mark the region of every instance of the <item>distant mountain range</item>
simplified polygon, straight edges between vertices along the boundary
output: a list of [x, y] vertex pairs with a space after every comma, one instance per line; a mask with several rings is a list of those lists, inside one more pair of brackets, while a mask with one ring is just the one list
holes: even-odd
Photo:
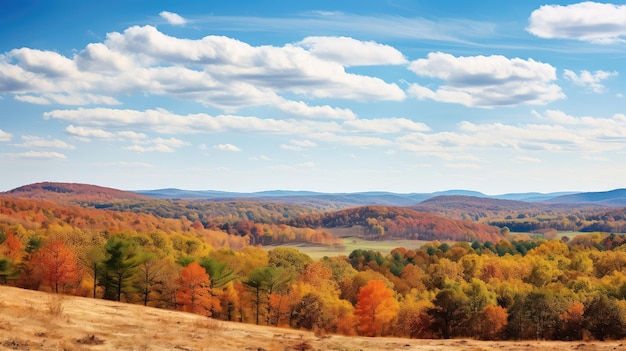
[[487, 200], [493, 200], [492, 206], [509, 206], [513, 203], [503, 203], [496, 200], [502, 200], [549, 205], [564, 204], [589, 205], [611, 207], [619, 207], [626, 206], [626, 188], [600, 192], [594, 192], [514, 193], [490, 196], [480, 192], [464, 190], [452, 190], [429, 193], [411, 193], [407, 194], [383, 192], [329, 193], [302, 191], [275, 190], [249, 193], [208, 190], [185, 190], [172, 188], [149, 190], [126, 191], [92, 185], [71, 183], [43, 182], [23, 186], [0, 194], [0, 196], [63, 200], [99, 201], [122, 200], [145, 200], [150, 198], [165, 199], [184, 199], [195, 200], [272, 202], [296, 204], [327, 204], [332, 203], [340, 207], [364, 205], [413, 206], [423, 203], [427, 200], [441, 197], [440, 202], [483, 202]]
[[[388, 205], [405, 206], [414, 205], [439, 196], [462, 196], [504, 200], [512, 200], [530, 202], [552, 201], [563, 196], [582, 194], [584, 193], [568, 192], [540, 193], [536, 192], [522, 193], [513, 193], [490, 196], [477, 191], [461, 190], [451, 190], [428, 193], [412, 193], [404, 194], [400, 193], [384, 192], [328, 193], [305, 191], [297, 191], [277, 190], [247, 193], [206, 190], [184, 190], [172, 188], [167, 189], [145, 190], [134, 191], [135, 193], [147, 196], [165, 199], [253, 199], [266, 201], [295, 202], [313, 199], [358, 205]], [[601, 197], [595, 200], [587, 201], [582, 198], [573, 198], [577, 203], [602, 201]], [[566, 197], [563, 202], [571, 202]], [[626, 201], [626, 193], [622, 196]]]

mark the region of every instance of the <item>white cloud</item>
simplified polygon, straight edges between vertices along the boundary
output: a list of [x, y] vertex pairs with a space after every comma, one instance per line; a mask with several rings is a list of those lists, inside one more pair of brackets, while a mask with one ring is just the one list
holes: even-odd
[[70, 125], [65, 128], [65, 132], [73, 137], [77, 138], [83, 141], [88, 141], [91, 139], [116, 140], [124, 139], [137, 140], [148, 138], [146, 134], [130, 131], [123, 131], [111, 132], [100, 129], [95, 128], [81, 127], [82, 126], [77, 127]]
[[26, 135], [21, 136], [22, 142], [23, 143], [14, 145], [18, 147], [33, 148], [46, 148], [69, 149], [75, 149], [74, 146], [63, 141], [58, 139], [46, 139], [36, 136]]
[[0, 142], [7, 142], [11, 140], [12, 138], [12, 134], [4, 131], [1, 128], [0, 130]]
[[312, 118], [350, 119], [354, 119], [358, 117], [350, 110], [348, 109], [335, 108], [327, 105], [321, 106], [310, 106], [301, 101], [286, 101], [277, 104], [277, 108], [287, 113], [297, 116]]
[[297, 140], [293, 139], [295, 140], [290, 140], [289, 144], [282, 144], [279, 146], [283, 149], [297, 151], [304, 150], [302, 149], [315, 147], [318, 145], [317, 144], [309, 140]]
[[518, 58], [509, 59], [501, 55], [457, 57], [441, 52], [429, 53], [427, 58], [414, 60], [408, 68], [419, 76], [439, 79], [445, 82], [435, 90], [413, 83], [408, 90], [409, 94], [419, 99], [431, 99], [436, 101], [462, 104], [466, 106], [475, 107], [491, 108], [497, 106], [512, 106], [524, 104], [537, 105], [542, 105], [565, 97], [558, 85], [552, 83], [556, 78], [556, 69], [550, 65], [530, 59], [526, 60]]
[[221, 151], [238, 152], [242, 151], [241, 149], [236, 146], [232, 144], [219, 144], [214, 146], [213, 147], [213, 148]]
[[169, 24], [176, 25], [183, 25], [187, 23], [186, 19], [179, 15], [178, 14], [166, 11], [163, 11], [159, 13], [160, 16], [166, 20]]
[[[400, 53], [392, 47], [372, 42], [362, 42], [351, 38], [329, 39], [318, 38], [309, 40], [310, 50], [316, 49], [319, 56], [298, 44], [286, 44], [282, 46], [253, 46], [238, 40], [221, 36], [209, 36], [199, 39], [178, 38], [164, 34], [152, 26], [133, 26], [122, 32], [108, 33], [105, 42], [90, 44], [70, 57], [54, 52], [27, 48], [15, 49], [0, 57], [0, 92], [13, 94], [18, 101], [37, 104], [90, 105], [120, 105], [119, 98], [140, 94], [172, 97], [218, 108], [230, 113], [246, 107], [259, 106], [271, 106], [297, 117], [349, 119], [357, 118], [352, 111], [325, 105], [316, 107], [307, 100], [326, 98], [363, 101], [399, 101], [405, 98], [405, 92], [395, 83], [389, 83], [378, 77], [345, 72], [348, 64], [397, 64], [404, 61]], [[337, 40], [347, 43], [360, 54], [358, 63], [351, 52], [339, 55]], [[295, 102], [286, 97], [296, 96]]]
[[52, 103], [50, 100], [42, 96], [22, 95], [15, 95], [15, 100], [28, 103], [40, 105], [48, 105]]
[[9, 57], [17, 62], [18, 66], [28, 72], [35, 74], [40, 74], [41, 76], [54, 78], [71, 76], [79, 73], [75, 63], [73, 60], [53, 51], [45, 51], [27, 48], [22, 48], [18, 49], [14, 49], [9, 52]]
[[[395, 118], [348, 120], [339, 123], [332, 121], [300, 120], [283, 120], [243, 116], [224, 115], [216, 116], [201, 114], [178, 115], [163, 109], [139, 111], [102, 108], [85, 109], [80, 108], [75, 110], [53, 110], [43, 114], [45, 119], [56, 119], [78, 124], [87, 125], [91, 127], [75, 127], [71, 125], [66, 128], [66, 132], [77, 137], [88, 138], [121, 138], [125, 135], [120, 132], [108, 132], [104, 130], [126, 128], [145, 130], [163, 134], [192, 133], [244, 132], [249, 133], [295, 135], [331, 143], [335, 142], [356, 146], [387, 146], [393, 144], [391, 140], [381, 137], [385, 134], [404, 134], [419, 131], [430, 131], [429, 127], [422, 123], [402, 118]], [[308, 143], [291, 142], [287, 145], [281, 145], [282, 149], [300, 150], [304, 147], [311, 147]], [[138, 151], [156, 151], [137, 141], [132, 149]], [[145, 134], [136, 133], [135, 138], [145, 138]], [[367, 133], [367, 136], [357, 135]]]
[[308, 37], [295, 44], [306, 49], [313, 55], [324, 60], [335, 62], [347, 67], [352, 66], [385, 65], [401, 65], [409, 62], [400, 51], [390, 46], [370, 41], [361, 41], [348, 37], [316, 37]]
[[156, 144], [148, 146], [138, 145], [139, 144], [135, 144], [127, 147], [122, 148], [125, 150], [134, 151], [141, 153], [150, 152], [155, 152], [170, 153], [174, 152], [174, 149], [169, 146], [162, 144]]
[[565, 78], [571, 81], [576, 85], [584, 87], [588, 90], [595, 93], [600, 93], [604, 92], [605, 87], [600, 83], [603, 81], [611, 77], [614, 77], [618, 75], [618, 72], [609, 72], [600, 70], [593, 72], [594, 73], [585, 70], [581, 71], [579, 75], [574, 72], [566, 69], [563, 74]]
[[565, 6], [559, 5], [545, 5], [532, 12], [529, 21], [529, 25], [526, 30], [537, 37], [553, 39], [571, 39], [605, 44], [617, 42], [624, 42], [626, 37], [626, 5], [617, 5], [605, 3], [600, 3], [588, 1]]
[[404, 132], [427, 131], [431, 129], [428, 126], [420, 122], [415, 122], [411, 120], [403, 118], [383, 118], [379, 119], [361, 119], [343, 122], [343, 125], [346, 130], [355, 132], [384, 133], [397, 133]]
[[[534, 116], [542, 122], [517, 125], [509, 125], [502, 123], [486, 123], [480, 124], [466, 121], [459, 123], [457, 130], [449, 132], [419, 133], [413, 133], [397, 138], [398, 146], [402, 149], [426, 156], [433, 156], [447, 160], [465, 159], [472, 154], [478, 154], [482, 151], [495, 150], [502, 152], [507, 149], [516, 152], [532, 153], [549, 151], [560, 153], [576, 153], [582, 155], [599, 154], [611, 151], [626, 151], [626, 116], [622, 114], [617, 114], [609, 118], [589, 117], [575, 117], [558, 110], [549, 110], [542, 114], [534, 112]], [[534, 162], [537, 157], [526, 155], [522, 155], [515, 159], [517, 161]]]
[[46, 160], [63, 160], [68, 159], [66, 155], [56, 152], [49, 152], [31, 151], [20, 153], [12, 153], [6, 154], [9, 158], [16, 159], [25, 159]]
[[[171, 77], [175, 80], [177, 90], [181, 85], [188, 86], [198, 95], [197, 99], [205, 98], [201, 102], [217, 106], [224, 106], [236, 102], [245, 105], [248, 100], [253, 104], [264, 104], [277, 101], [276, 94], [283, 92], [292, 92], [309, 97], [328, 97], [363, 100], [371, 99], [382, 100], [398, 100], [404, 98], [404, 92], [395, 84], [389, 84], [379, 78], [346, 73], [342, 65], [317, 58], [302, 48], [287, 44], [283, 47], [265, 46], [255, 47], [235, 39], [217, 36], [208, 36], [198, 40], [181, 39], [165, 35], [152, 26], [128, 28], [124, 33], [109, 33], [106, 45], [112, 49], [132, 55], [151, 64], [159, 62], [161, 66], [174, 64], [181, 65], [202, 66], [208, 74], [199, 74], [194, 70], [190, 72], [198, 76], [187, 83], [188, 78], [178, 72]], [[234, 95], [236, 100], [230, 101], [222, 101], [218, 98]], [[248, 97], [241, 92], [243, 86], [245, 94], [254, 94]], [[220, 90], [227, 90], [226, 94], [220, 94]]]
[[213, 116], [206, 114], [198, 114], [178, 115], [162, 109], [139, 111], [135, 110], [100, 108], [86, 109], [80, 108], [75, 110], [55, 110], [43, 113], [44, 119], [55, 119], [98, 127], [114, 128], [129, 127], [146, 129], [160, 133], [209, 133], [231, 131], [287, 134], [285, 133], [305, 134], [312, 131], [340, 131], [340, 125], [333, 122], [286, 120], [270, 119], [264, 119], [256, 117], [225, 115]]
[[175, 138], [153, 138], [155, 139], [143, 140], [135, 140], [135, 144], [123, 148], [123, 149], [132, 151], [136, 151], [141, 153], [150, 152], [154, 152], [171, 153], [175, 151], [175, 148], [180, 148], [180, 147], [189, 145], [189, 143], [179, 139]]
[[315, 167], [315, 163], [310, 161], [305, 162], [301, 163], [300, 163], [296, 166], [301, 167], [311, 168]]

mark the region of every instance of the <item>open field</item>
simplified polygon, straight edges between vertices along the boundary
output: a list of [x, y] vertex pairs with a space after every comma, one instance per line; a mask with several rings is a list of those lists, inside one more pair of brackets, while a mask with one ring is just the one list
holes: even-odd
[[278, 247], [290, 247], [295, 248], [308, 255], [315, 260], [328, 256], [347, 256], [353, 251], [357, 249], [380, 251], [383, 254], [388, 254], [392, 250], [399, 247], [404, 247], [408, 249], [417, 249], [426, 243], [426, 241], [414, 240], [390, 240], [372, 241], [354, 237], [343, 237], [343, 247], [330, 247], [323, 245], [317, 245], [304, 243], [277, 245], [269, 245], [262, 247], [267, 250]]
[[452, 340], [420, 340], [412, 339], [351, 337], [330, 335], [317, 336], [310, 332], [219, 321], [196, 315], [108, 301], [68, 296], [61, 296], [9, 287], [0, 286], [0, 349], [6, 350], [222, 350], [288, 351], [307, 350], [367, 351], [386, 350], [442, 351], [447, 350], [474, 351], [506, 350], [517, 351], [563, 351], [567, 350], [596, 351], [623, 350], [626, 346], [626, 342], [619, 341], [603, 342], [570, 342], [538, 341], [492, 342], [456, 339]]
[[[262, 248], [269, 250], [279, 247], [288, 247], [295, 248], [305, 253], [315, 260], [328, 256], [347, 256], [353, 251], [357, 249], [380, 251], [384, 256], [396, 248], [401, 247], [409, 249], [418, 249], [429, 241], [418, 240], [379, 240], [375, 241], [367, 240], [354, 236], [348, 236], [351, 234], [358, 235], [362, 232], [351, 228], [333, 228], [329, 231], [335, 236], [340, 237], [343, 242], [344, 247], [331, 247], [324, 245], [318, 245], [307, 243], [295, 243], [276, 245], [267, 245]], [[512, 236], [518, 240], [525, 240], [534, 237], [540, 236], [542, 234], [523, 232], [512, 232]], [[567, 237], [572, 238], [580, 234], [590, 234], [581, 232], [562, 231], [564, 232], [557, 232], [557, 238]]]

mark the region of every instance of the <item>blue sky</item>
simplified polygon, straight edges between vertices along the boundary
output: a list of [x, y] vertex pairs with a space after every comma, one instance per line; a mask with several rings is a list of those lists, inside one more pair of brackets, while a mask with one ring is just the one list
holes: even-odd
[[165, 188], [206, 189], [247, 192], [277, 189], [333, 192], [388, 191], [404, 193], [465, 189], [492, 194], [535, 191], [599, 191], [626, 187], [626, 71], [626, 2], [448, 1], [165, 1], [125, 2], [4, 0], [0, 6], [0, 191], [39, 181], [81, 182], [129, 190]]

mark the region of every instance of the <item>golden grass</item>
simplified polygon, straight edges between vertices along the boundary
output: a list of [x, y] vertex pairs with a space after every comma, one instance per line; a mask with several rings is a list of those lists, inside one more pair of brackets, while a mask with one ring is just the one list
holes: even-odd
[[192, 314], [113, 302], [68, 296], [60, 296], [8, 287], [0, 286], [0, 350], [50, 350], [68, 351], [133, 350], [141, 351], [156, 350], [190, 351], [205, 350], [296, 351], [300, 350], [363, 351], [386, 350], [441, 351], [447, 350], [476, 351], [508, 350], [515, 351], [563, 351], [567, 350], [590, 351], [604, 351], [626, 349], [626, 343], [620, 341], [608, 342], [556, 342], [550, 341], [490, 342], [471, 340], [415, 340], [395, 338], [368, 338], [331, 335], [317, 336], [310, 332], [219, 321]]

